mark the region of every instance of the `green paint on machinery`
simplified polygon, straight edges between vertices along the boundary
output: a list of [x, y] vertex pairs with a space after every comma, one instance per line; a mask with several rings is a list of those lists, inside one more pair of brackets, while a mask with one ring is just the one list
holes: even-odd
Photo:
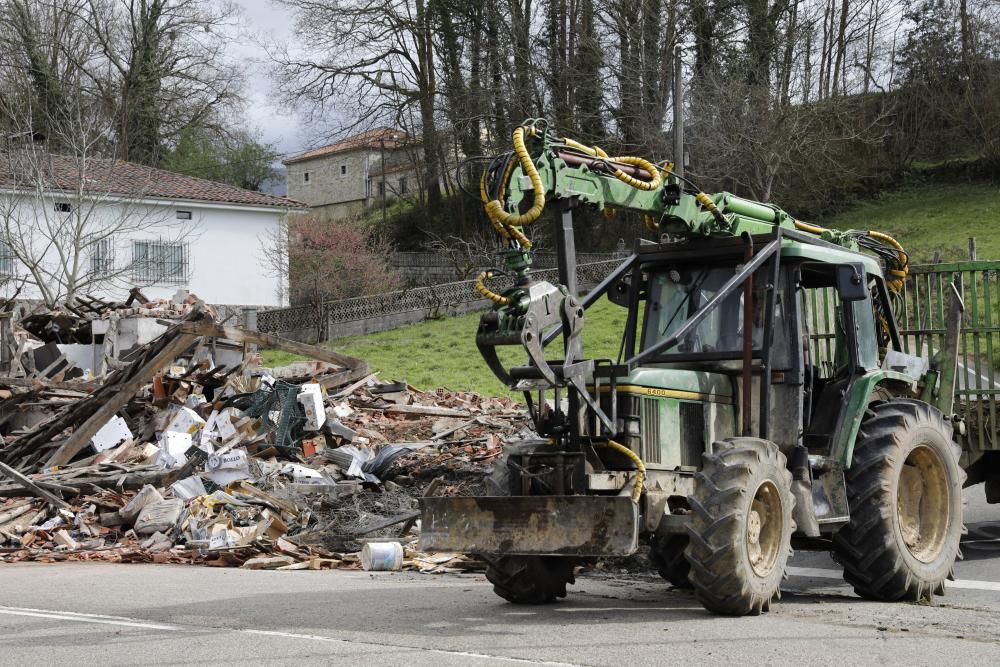
[[[955, 404], [948, 386], [956, 372], [962, 311], [939, 277], [936, 307], [915, 302], [919, 313], [937, 312], [913, 334], [906, 309], [911, 302], [908, 257], [897, 241], [876, 231], [832, 231], [798, 220], [777, 206], [724, 193], [708, 195], [666, 163], [612, 155], [556, 134], [544, 121], [535, 119], [514, 130], [512, 151], [484, 159], [478, 196], [499, 239], [512, 287], [498, 294], [487, 286], [493, 272], [480, 273], [476, 288], [495, 305], [481, 317], [475, 341], [488, 367], [508, 386], [523, 393], [538, 438], [509, 444], [493, 475], [494, 497], [478, 500], [436, 499], [423, 505], [422, 549], [483, 554], [495, 592], [512, 602], [543, 603], [565, 595], [575, 561], [632, 553], [646, 539], [661, 575], [677, 585], [691, 584], [707, 609], [724, 614], [760, 614], [777, 598], [791, 543], [835, 550], [849, 582], [865, 597], [887, 600], [925, 599], [942, 590], [956, 556], [961, 529], [961, 470], [951, 442], [961, 431], [967, 402]], [[573, 212], [580, 207], [641, 214], [653, 240], [637, 242], [631, 257], [584, 295], [576, 284]], [[585, 310], [604, 296], [625, 310], [620, 352], [616, 359], [589, 359], [583, 353]], [[533, 279], [531, 225], [551, 223], [559, 264], [558, 284]], [[981, 438], [976, 454], [966, 447], [966, 468], [989, 484], [989, 458]], [[524, 349], [526, 363], [507, 367], [496, 351], [504, 345]], [[919, 343], [940, 338], [936, 354]], [[547, 515], [564, 511], [568, 527]], [[635, 512], [622, 511], [623, 499], [630, 498]], [[970, 285], [989, 287], [985, 274]], [[907, 329], [896, 326], [901, 311]]]

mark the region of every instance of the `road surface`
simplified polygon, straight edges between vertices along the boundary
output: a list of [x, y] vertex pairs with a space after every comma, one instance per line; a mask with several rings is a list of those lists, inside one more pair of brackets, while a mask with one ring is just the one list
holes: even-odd
[[688, 592], [672, 590], [656, 577], [603, 575], [581, 578], [566, 601], [543, 607], [519, 607], [502, 602], [481, 575], [431, 575], [337, 571], [264, 572], [199, 567], [84, 563], [0, 565], [0, 665], [72, 664], [131, 665], [251, 664], [256, 665], [713, 665], [1000, 665], [1000, 506], [985, 506], [980, 488], [970, 491], [966, 520], [970, 528], [956, 580], [934, 605], [869, 603], [855, 597], [826, 553], [796, 553], [781, 602], [761, 617], [723, 618], [708, 615]]

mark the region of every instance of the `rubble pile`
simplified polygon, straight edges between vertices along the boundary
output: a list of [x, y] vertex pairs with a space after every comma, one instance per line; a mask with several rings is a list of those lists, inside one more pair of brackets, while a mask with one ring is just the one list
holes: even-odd
[[[403, 544], [402, 566], [431, 572], [469, 567], [475, 564], [458, 554], [427, 555], [414, 551], [419, 528], [418, 498], [425, 495], [467, 495], [484, 492], [484, 481], [505, 440], [523, 435], [525, 412], [508, 399], [442, 390], [421, 392], [403, 382], [381, 383], [362, 361], [320, 348], [216, 323], [212, 314], [195, 301], [178, 308], [153, 308], [153, 317], [174, 321], [163, 334], [130, 353], [128, 361], [95, 380], [0, 377], [0, 561], [102, 560], [120, 562], [195, 563], [263, 569], [317, 569], [361, 566], [361, 552], [388, 538]], [[252, 345], [275, 347], [315, 359], [279, 368], [261, 368]], [[233, 366], [216, 365], [207, 353], [217, 338], [244, 346], [245, 356]]]

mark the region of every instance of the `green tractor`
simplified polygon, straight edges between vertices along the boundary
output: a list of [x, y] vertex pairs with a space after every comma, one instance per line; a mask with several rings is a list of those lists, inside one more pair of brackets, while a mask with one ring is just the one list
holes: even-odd
[[[874, 232], [834, 232], [800, 222], [778, 208], [724, 193], [707, 196], [665, 165], [631, 157], [617, 158], [557, 135], [538, 121], [515, 131], [513, 152], [496, 157], [482, 174], [481, 193], [489, 219], [505, 243], [506, 271], [514, 285], [495, 293], [482, 273], [477, 286], [496, 305], [482, 316], [475, 340], [489, 368], [508, 386], [523, 393], [539, 438], [508, 445], [491, 478], [491, 496], [422, 500], [421, 549], [477, 554], [488, 563], [487, 575], [498, 595], [514, 603], [540, 604], [564, 597], [578, 563], [633, 554], [644, 540], [662, 576], [677, 586], [691, 586], [706, 609], [728, 615], [760, 614], [778, 597], [792, 548], [830, 549], [857, 593], [874, 600], [925, 600], [942, 593], [960, 549], [963, 483], [949, 388], [955, 373], [955, 355], [941, 354], [931, 368], [922, 358], [902, 353], [892, 306], [907, 270], [907, 257], [895, 240]], [[637, 243], [633, 254], [582, 298], [577, 293], [572, 211], [580, 206], [640, 212], [657, 240]], [[624, 327], [618, 359], [585, 359], [582, 342], [585, 309], [604, 296], [623, 308]], [[533, 280], [531, 243], [523, 228], [541, 217], [543, 209], [554, 209], [560, 284]], [[505, 367], [496, 351], [502, 346], [520, 346], [528, 355], [524, 366]], [[547, 355], [548, 345], [558, 339], [562, 351]]]

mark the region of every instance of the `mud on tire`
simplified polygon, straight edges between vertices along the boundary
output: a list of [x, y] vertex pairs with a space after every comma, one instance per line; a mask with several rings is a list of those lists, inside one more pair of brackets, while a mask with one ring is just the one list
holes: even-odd
[[713, 453], [703, 455], [703, 469], [698, 475], [695, 493], [689, 500], [692, 510], [688, 526], [689, 545], [684, 553], [691, 566], [689, 578], [700, 601], [711, 612], [728, 615], [754, 615], [769, 610], [772, 600], [780, 596], [780, 586], [791, 550], [790, 540], [794, 527], [792, 516], [794, 500], [790, 490], [792, 479], [784, 457], [774, 443], [756, 438], [733, 438], [713, 444]]
[[952, 426], [937, 409], [921, 401], [903, 398], [870, 403], [859, 431], [850, 468], [845, 473], [850, 514], [850, 522], [834, 535], [834, 556], [844, 567], [844, 577], [861, 597], [883, 601], [910, 600], [930, 600], [934, 594], [944, 594], [944, 580], [951, 576], [955, 559], [960, 557], [959, 544], [963, 530], [961, 489], [966, 476], [957, 462], [962, 451], [953, 441]]

